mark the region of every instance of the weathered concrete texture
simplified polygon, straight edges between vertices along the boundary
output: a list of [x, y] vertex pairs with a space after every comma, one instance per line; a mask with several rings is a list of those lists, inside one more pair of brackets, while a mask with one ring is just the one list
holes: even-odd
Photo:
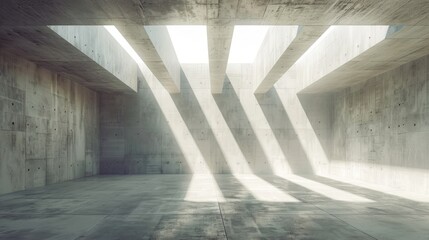
[[314, 47], [304, 55], [294, 67], [297, 72], [304, 83], [302, 92], [309, 93], [325, 91], [334, 91], [361, 82], [413, 60], [429, 54], [429, 27], [396, 26], [334, 26], [316, 43]]
[[20, 56], [56, 72], [60, 72], [67, 75], [67, 77], [83, 85], [95, 90], [110, 92], [124, 92], [131, 93], [135, 92], [137, 87], [136, 76], [136, 65], [134, 61], [108, 32], [103, 26], [56, 26], [51, 28], [44, 26], [38, 26], [34, 27], [0, 27], [0, 50], [8, 52]]
[[213, 173], [286, 173], [290, 172], [303, 173], [311, 173], [321, 168], [319, 164], [327, 168], [325, 143], [329, 139], [330, 127], [329, 121], [331, 105], [328, 97], [321, 97], [317, 102], [309, 103], [315, 123], [310, 122], [296, 94], [299, 88], [291, 86], [288, 81], [264, 95], [254, 96], [254, 77], [252, 64], [232, 64], [227, 71], [228, 77], [224, 84], [222, 94], [212, 95], [211, 90], [208, 64], [183, 64], [182, 85], [181, 93], [170, 95], [150, 72], [148, 68], [143, 68], [142, 73], [139, 77], [139, 93], [134, 96], [102, 94], [100, 100], [101, 124], [101, 173], [131, 174], [158, 173], [202, 173], [208, 170]]
[[210, 76], [211, 92], [217, 94], [222, 93], [227, 66], [231, 43], [233, 35], [234, 27], [230, 25], [217, 23], [218, 24], [208, 25], [207, 27], [208, 49], [209, 56]]
[[118, 26], [118, 29], [121, 33], [135, 50], [140, 57], [166, 89], [171, 93], [176, 93], [180, 92], [180, 75], [181, 71], [180, 64], [177, 57], [166, 26], [154, 26], [132, 25], [127, 25], [125, 26]]
[[359, 180], [392, 188], [419, 193], [429, 193], [429, 77], [429, 55], [408, 63], [360, 84], [350, 87], [335, 94], [333, 124], [333, 154], [330, 165], [329, 175]]
[[[103, 26], [50, 26], [48, 27], [66, 40], [83, 53], [115, 77], [130, 89], [127, 92], [137, 92], [137, 65], [133, 59]], [[114, 82], [110, 83], [103, 83], [106, 85], [112, 85], [113, 91], [115, 85], [122, 85], [119, 83]], [[79, 71], [85, 71], [85, 68], [80, 68]], [[117, 89], [119, 93], [125, 86], [124, 87]]]
[[76, 0], [72, 2], [57, 2], [53, 4], [49, 2], [29, 2], [25, 0], [3, 0], [0, 12], [0, 22], [4, 25], [45, 25], [60, 24], [67, 25], [71, 24], [78, 25], [91, 24], [104, 25], [137, 24], [160, 25], [183, 24], [207, 24], [207, 21], [215, 21], [230, 20], [236, 24], [268, 24], [291, 25], [328, 25], [332, 24], [349, 25], [357, 24], [361, 25], [380, 24], [429, 25], [429, 6], [426, 0], [405, 1], [401, 0], [368, 0], [364, 1], [334, 0], [326, 0], [310, 1], [306, 0], [282, 1], [261, 1], [253, 0], [241, 1], [237, 0], [221, 1], [182, 0], [174, 1], [169, 0], [131, 1], [115, 1], [111, 0], [90, 2], [83, 0]]
[[328, 26], [307, 26], [303, 27], [297, 26], [274, 26], [269, 29], [256, 58], [254, 62], [255, 75], [256, 86], [255, 93], [266, 93], [309, 48], [324, 33]]
[[[405, 200], [397, 197], [318, 177], [304, 176], [314, 182], [314, 186], [319, 184], [376, 200], [375, 202], [348, 202], [335, 200], [302, 186], [276, 176], [260, 176], [266, 183], [284, 193], [294, 196], [300, 202], [277, 202], [263, 201], [256, 198], [252, 194], [258, 186], [252, 185], [244, 186], [232, 175], [216, 175], [212, 178], [219, 186], [220, 194], [224, 196], [225, 201], [212, 200], [208, 202], [200, 201], [197, 197], [193, 202], [185, 199], [189, 195], [194, 177], [190, 175], [143, 175], [138, 176], [98, 176], [0, 196], [0, 239], [57, 239], [61, 240], [90, 239], [110, 240], [117, 239], [303, 239], [325, 240], [330, 239], [364, 239], [417, 240], [426, 239], [429, 231], [429, 205]], [[203, 197], [212, 193], [207, 177], [198, 180], [204, 187], [196, 189]], [[266, 194], [269, 198], [274, 193], [267, 190]]]
[[99, 146], [98, 131], [98, 94], [56, 73], [37, 66], [33, 63], [8, 55], [0, 55], [0, 62], [0, 189], [0, 193], [11, 192], [96, 174], [98, 173]]

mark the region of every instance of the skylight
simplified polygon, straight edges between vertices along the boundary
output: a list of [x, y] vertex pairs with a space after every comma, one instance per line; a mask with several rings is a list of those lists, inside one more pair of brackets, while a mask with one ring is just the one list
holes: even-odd
[[228, 63], [253, 63], [270, 26], [251, 26], [248, 25], [244, 26], [235, 26], [232, 40], [231, 45]]
[[200, 25], [194, 25], [178, 26], [167, 26], [168, 31], [170, 35], [176, 54], [180, 63], [208, 63], [208, 56], [207, 33], [207, 27]]
[[[208, 63], [207, 27], [203, 25], [189, 25], [183, 26], [176, 25], [172, 26], [167, 26], [168, 31], [177, 56], [180, 63]], [[231, 45], [228, 63], [253, 63], [263, 41], [270, 26], [235, 26]], [[116, 28], [115, 26], [107, 25], [105, 27], [110, 33], [131, 56], [136, 62], [142, 62], [141, 58], [137, 54], [127, 41]]]

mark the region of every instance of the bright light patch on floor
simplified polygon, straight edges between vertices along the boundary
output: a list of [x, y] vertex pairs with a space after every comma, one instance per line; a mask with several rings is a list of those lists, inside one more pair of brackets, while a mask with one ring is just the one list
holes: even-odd
[[225, 202], [223, 195], [217, 183], [212, 174], [194, 174], [188, 187], [185, 199], [186, 201], [197, 202]]
[[249, 26], [235, 26], [232, 40], [230, 50], [229, 58], [227, 63], [253, 63], [264, 39], [270, 26]]
[[283, 178], [291, 182], [301, 186], [310, 190], [317, 193], [327, 197], [333, 200], [339, 201], [350, 202], [374, 202], [374, 201], [342, 190], [326, 185], [322, 183], [311, 180], [300, 176], [294, 175], [288, 175], [286, 176], [280, 176]]
[[386, 194], [395, 196], [413, 201], [417, 202], [428, 203], [429, 203], [429, 195], [421, 194], [405, 191], [398, 190], [383, 186], [373, 184], [359, 181], [359, 180], [346, 179], [344, 178], [328, 176], [324, 176], [324, 177], [332, 179], [338, 181], [350, 184], [356, 186], [368, 189]]
[[137, 63], [142, 63], [143, 61], [138, 55], [128, 42], [123, 36], [117, 29], [115, 26], [111, 25], [105, 25], [104, 27], [116, 40], [124, 49]]
[[260, 201], [269, 202], [300, 202], [299, 200], [288, 194], [287, 194], [271, 184], [257, 176], [252, 174], [234, 174], [234, 176], [252, 195], [256, 199]]
[[199, 26], [192, 25], [188, 26], [167, 26], [168, 31], [170, 35], [176, 54], [180, 63], [208, 63], [208, 55], [207, 32], [207, 27], [198, 25]]

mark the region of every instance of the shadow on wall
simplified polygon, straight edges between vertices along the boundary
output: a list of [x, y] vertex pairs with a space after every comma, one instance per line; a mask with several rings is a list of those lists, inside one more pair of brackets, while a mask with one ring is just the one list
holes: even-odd
[[287, 112], [286, 112], [275, 88], [271, 88], [271, 90], [264, 94], [257, 94], [255, 96], [274, 134], [293, 173], [306, 174], [311, 174], [315, 172], [309, 160], [309, 158], [306, 152], [303, 148], [296, 131], [292, 124]]
[[297, 93], [297, 96], [306, 115], [313, 131], [316, 136], [326, 155], [328, 160], [331, 159], [332, 147], [331, 131], [332, 127], [333, 102], [333, 98], [332, 93], [319, 93], [311, 94]]
[[142, 73], [139, 70], [138, 79], [139, 87], [137, 95], [125, 95], [101, 94], [100, 100], [101, 126], [101, 151], [100, 174], [123, 174], [180, 173], [189, 172], [190, 167], [188, 165], [180, 147], [176, 140], [168, 123], [154, 95], [160, 93], [155, 89], [151, 89]]
[[171, 94], [174, 103], [201, 153], [204, 159], [196, 159], [199, 161], [204, 161], [211, 173], [231, 173], [226, 162], [219, 145], [215, 137], [212, 129], [207, 121], [206, 117], [194, 93], [194, 91], [191, 87], [187, 78], [183, 71], [181, 71], [181, 92], [177, 94]]
[[240, 149], [253, 173], [273, 173], [267, 158], [243, 108], [237, 95], [228, 77], [226, 77], [225, 80], [222, 94], [213, 94], [217, 107], [218, 107]]
[[[223, 94], [211, 95], [208, 88], [192, 88], [185, 74], [181, 72], [181, 94], [170, 94], [160, 87], [150, 85], [152, 79], [145, 79], [140, 71], [138, 78], [139, 82], [139, 93], [134, 95], [101, 94], [101, 174], [191, 173], [205, 168], [212, 173], [265, 173], [272, 174], [282, 164], [278, 160], [285, 161], [294, 173], [305, 174], [314, 173], [307, 151], [309, 143], [301, 141], [298, 134], [306, 134], [305, 130], [295, 129], [276, 89], [271, 90], [265, 95], [257, 96], [255, 101], [244, 106], [228, 78], [224, 81]], [[261, 107], [260, 116], [247, 115], [254, 112], [245, 107], [254, 108]], [[316, 135], [319, 128], [313, 125], [320, 122], [313, 122], [311, 113], [307, 113]], [[267, 123], [260, 126], [253, 124], [265, 118]], [[279, 144], [278, 152], [274, 147], [270, 148], [271, 144]], [[310, 101], [304, 103], [303, 108], [314, 103]], [[309, 107], [310, 111], [319, 111], [317, 107]], [[242, 94], [247, 94], [248, 89]], [[256, 97], [253, 95], [244, 97]], [[296, 115], [294, 119], [299, 119]]]

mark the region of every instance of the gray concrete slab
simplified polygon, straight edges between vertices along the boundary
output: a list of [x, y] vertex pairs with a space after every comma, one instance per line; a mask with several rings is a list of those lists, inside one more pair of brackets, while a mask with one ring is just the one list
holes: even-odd
[[301, 93], [334, 92], [346, 87], [362, 82], [414, 60], [421, 58], [429, 53], [428, 42], [429, 42], [428, 35], [429, 30], [426, 26], [421, 28], [417, 27], [392, 25], [388, 26], [332, 26], [330, 31], [316, 43], [312, 49], [303, 56], [295, 66], [293, 71], [297, 71], [299, 77], [304, 83]]
[[254, 63], [256, 87], [254, 92], [259, 94], [267, 92], [289, 69], [320, 37], [328, 28], [328, 26], [308, 26], [304, 27], [296, 26], [272, 26], [269, 30], [259, 50]]
[[229, 24], [231, 23], [228, 22], [224, 23], [218, 23], [207, 26], [208, 50], [209, 57], [210, 75], [210, 81], [211, 93], [218, 94], [222, 93], [228, 60], [233, 34], [234, 27]]
[[402, 215], [396, 218], [394, 217], [383, 215], [373, 215], [361, 216], [357, 218], [353, 215], [343, 215], [338, 218], [360, 230], [365, 232], [373, 237], [377, 239], [389, 240], [390, 239], [408, 239], [412, 240], [429, 239], [428, 236], [421, 235], [429, 233], [429, 230], [427, 222], [429, 218], [429, 215]]
[[[0, 239], [167, 239], [342, 239], [426, 239], [429, 232], [429, 209], [427, 203], [417, 203], [383, 193], [365, 189], [349, 184], [314, 176], [305, 177], [323, 184], [364, 196], [380, 197], [370, 203], [338, 201], [329, 196], [322, 202], [302, 199], [298, 202], [277, 202], [261, 201], [252, 196], [258, 186], [244, 185], [233, 175], [214, 175], [213, 178], [225, 199], [210, 201], [186, 200], [192, 186], [192, 175], [130, 175], [126, 176], [100, 176], [84, 178], [8, 194], [0, 196]], [[322, 195], [304, 187], [272, 175], [261, 175], [260, 177], [283, 192], [298, 198], [301, 194]], [[199, 188], [202, 197], [213, 190], [209, 188]], [[275, 192], [266, 192], [269, 196]], [[227, 196], [234, 193], [234, 198]]]
[[355, 228], [332, 216], [310, 215], [289, 215], [251, 214], [247, 215], [243, 214], [235, 215], [224, 215], [226, 232], [229, 239], [310, 239], [318, 240], [331, 239], [374, 239], [363, 232]]
[[81, 84], [98, 91], [113, 92], [135, 93], [137, 90], [137, 65], [131, 57], [110, 34], [103, 26], [38, 26], [34, 27], [24, 26], [18, 27], [0, 27], [0, 47], [4, 52], [8, 52], [34, 62], [51, 70], [60, 73]]
[[189, 24], [205, 24], [209, 21], [231, 20], [237, 24], [264, 24], [295, 25], [306, 24], [310, 25], [327, 24], [339, 24], [348, 25], [359, 24], [363, 25], [368, 24], [392, 23], [412, 25], [416, 24], [427, 25], [429, 20], [428, 13], [428, 6], [426, 0], [418, 0], [410, 2], [406, 2], [399, 0], [368, 0], [363, 2], [359, 1], [335, 1], [331, 0], [317, 1], [258, 1], [254, 0], [244, 1], [235, 0], [225, 1], [207, 1], [187, 0], [173, 1], [169, 0], [149, 1], [117, 1], [89, 2], [82, 0], [77, 0], [72, 3], [66, 2], [60, 2], [55, 4], [45, 3], [29, 3], [23, 0], [6, 0], [0, 12], [0, 23], [7, 25], [14, 25], [85, 24], [95, 25], [120, 24], [146, 24], [150, 25]]
[[71, 239], [76, 239], [101, 221], [106, 216], [94, 215], [86, 215], [82, 216], [76, 215], [41, 215], [21, 214], [19, 215], [0, 215], [0, 239], [21, 239], [25, 240], [36, 239], [48, 239], [52, 240]]

